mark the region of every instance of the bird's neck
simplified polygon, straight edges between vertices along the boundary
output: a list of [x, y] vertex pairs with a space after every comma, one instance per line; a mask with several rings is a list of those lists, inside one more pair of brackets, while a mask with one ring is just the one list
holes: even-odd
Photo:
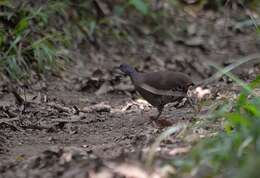
[[136, 71], [134, 70], [132, 71], [131, 72], [130, 70], [129, 75], [132, 80], [136, 80], [140, 74]]

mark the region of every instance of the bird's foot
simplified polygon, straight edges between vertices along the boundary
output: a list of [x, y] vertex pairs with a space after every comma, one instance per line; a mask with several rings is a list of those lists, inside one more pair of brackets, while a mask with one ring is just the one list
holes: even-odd
[[160, 118], [162, 117], [158, 118], [155, 117], [151, 118], [151, 122], [155, 128], [156, 127], [163, 128], [168, 127], [172, 125], [172, 123], [169, 119], [165, 118]]
[[150, 115], [150, 120], [153, 121], [159, 120], [160, 118], [161, 117], [151, 116]]

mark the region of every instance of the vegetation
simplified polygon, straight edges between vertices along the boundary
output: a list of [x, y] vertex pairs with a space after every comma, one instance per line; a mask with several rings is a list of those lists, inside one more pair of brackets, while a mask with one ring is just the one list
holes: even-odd
[[0, 44], [1, 56], [0, 68], [1, 72], [5, 74], [13, 80], [27, 79], [31, 69], [32, 69], [39, 73], [49, 70], [53, 71], [61, 67], [61, 59], [66, 59], [66, 58], [60, 47], [63, 41], [61, 40], [64, 36], [61, 33], [48, 28], [49, 18], [44, 8], [40, 8], [34, 9], [25, 3], [15, 6], [9, 1], [1, 1], [0, 5], [1, 13], [0, 20], [1, 18]]
[[[245, 83], [235, 76], [230, 73], [226, 73], [218, 67], [218, 70], [229, 77], [243, 88], [240, 94], [233, 100], [229, 95], [229, 99], [220, 104], [217, 110], [211, 114], [211, 115], [208, 119], [211, 123], [215, 122], [222, 123], [216, 136], [210, 137], [200, 141], [185, 159], [174, 161], [174, 165], [179, 168], [180, 174], [184, 174], [188, 171], [200, 177], [226, 177], [243, 178], [258, 177], [259, 173], [258, 168], [260, 165], [260, 133], [259, 129], [260, 125], [260, 99], [259, 94], [260, 80], [260, 76], [248, 84]], [[254, 24], [256, 32], [259, 32], [259, 26], [251, 16], [251, 23]], [[259, 4], [259, 1], [250, 1], [254, 5]]]
[[[51, 1], [47, 4], [43, 4], [39, 7], [28, 1], [22, 1], [18, 4], [11, 0], [2, 0], [0, 3], [0, 52], [1, 50], [0, 57], [0, 72], [13, 80], [29, 79], [28, 78], [33, 70], [38, 74], [49, 72], [57, 72], [63, 68], [64, 62], [68, 60], [68, 55], [67, 50], [79, 41], [86, 39], [91, 43], [96, 45], [96, 36], [99, 30], [98, 25], [111, 25], [111, 28], [106, 29], [101, 33], [105, 34], [112, 31], [117, 36], [125, 33], [117, 32], [118, 30], [112, 27], [111, 22], [103, 17], [100, 21], [100, 9], [93, 11], [94, 4], [90, 1], [80, 1], [75, 3], [71, 1]], [[145, 16], [148, 12], [148, 4], [141, 0], [131, 0], [120, 6], [115, 7], [115, 13], [119, 15], [128, 8], [134, 7]]]
[[217, 120], [224, 123], [223, 126], [223, 131], [220, 131], [215, 137], [208, 138], [203, 141], [199, 142], [189, 155], [182, 161], [179, 160], [174, 163], [182, 170], [179, 172], [193, 171], [197, 173], [203, 169], [204, 173], [200, 177], [215, 177], [219, 176], [228, 177], [257, 177], [260, 160], [260, 149], [259, 145], [260, 135], [259, 129], [260, 125], [260, 97], [256, 95], [254, 89], [260, 86], [260, 75], [256, 79], [249, 84], [244, 86], [243, 90], [234, 101], [226, 101], [225, 104], [220, 107], [211, 118], [213, 123]]
[[[1, 0], [0, 7], [1, 12], [0, 17], [0, 59], [0, 72], [8, 76], [10, 79], [17, 80], [25, 79], [29, 77], [31, 72], [34, 71], [38, 74], [49, 72], [57, 72], [62, 69], [65, 62], [69, 59], [67, 50], [73, 46], [72, 44], [78, 43], [83, 40], [85, 40], [98, 48], [98, 38], [102, 36], [111, 36], [115, 39], [126, 39], [133, 42], [129, 29], [125, 29], [119, 20], [112, 18], [108, 18], [106, 13], [96, 1], [86, 1], [82, 0], [77, 2], [67, 0], [61, 1], [50, 1], [46, 4], [36, 5], [32, 2], [28, 1], [22, 1], [18, 4], [11, 0]], [[131, 14], [135, 17], [135, 11], [142, 17], [152, 30], [150, 33], [162, 33], [167, 34], [163, 25], [161, 19], [167, 19], [167, 11], [158, 9], [153, 11], [150, 2], [143, 0], [127, 0], [129, 1], [108, 2], [108, 6], [112, 6], [110, 10], [112, 14], [122, 18]], [[197, 6], [202, 7], [218, 7], [226, 3], [222, 0], [218, 0], [212, 1], [202, 0], [197, 2]], [[172, 5], [181, 5], [181, 1], [171, 0]], [[249, 4], [256, 4], [260, 1], [252, 0]], [[132, 25], [134, 30], [136, 23], [135, 21]]]
[[[135, 27], [138, 20], [129, 23], [131, 30], [124, 28], [124, 23], [117, 19], [123, 19], [129, 16], [138, 16], [150, 27], [149, 35], [158, 33], [173, 37], [173, 35], [168, 33], [164, 23], [166, 23], [172, 19], [169, 15], [167, 10], [163, 10], [152, 7], [151, 3], [147, 0], [132, 0], [113, 2], [112, 0], [107, 2], [108, 10], [102, 8], [102, 5], [95, 1], [78, 0], [78, 2], [68, 0], [58, 1], [52, 0], [46, 4], [36, 5], [29, 1], [18, 3], [11, 0], [0, 0], [0, 75], [4, 75], [13, 80], [17, 81], [30, 78], [32, 74], [58, 73], [66, 64], [70, 60], [69, 49], [73, 48], [83, 41], [92, 45], [96, 48], [99, 48], [99, 39], [104, 37], [119, 40], [125, 39], [129, 41], [133, 38], [131, 33], [136, 30]], [[173, 164], [179, 168], [179, 173], [184, 174], [188, 172], [198, 173], [202, 168], [207, 167], [206, 174], [199, 177], [216, 177], [220, 176], [227, 177], [242, 178], [247, 177], [251, 178], [258, 177], [260, 162], [260, 97], [255, 92], [257, 87], [260, 87], [260, 75], [252, 83], [247, 84], [230, 74], [226, 74], [243, 87], [241, 93], [233, 100], [230, 99], [222, 103], [209, 119], [212, 122], [224, 123], [219, 132], [216, 136], [205, 139], [197, 144], [190, 154], [186, 156], [184, 160], [173, 160]], [[218, 10], [228, 5], [230, 1], [220, 0], [198, 0], [193, 3], [188, 3], [186, 1], [168, 0], [174, 7], [180, 8], [187, 4], [192, 5], [199, 9], [208, 8]], [[241, 0], [240, 5], [247, 6], [258, 12], [260, 1], [256, 0], [245, 1]], [[254, 16], [250, 16], [250, 23], [256, 30], [260, 35], [259, 22], [254, 20]], [[112, 4], [112, 8], [108, 6]]]

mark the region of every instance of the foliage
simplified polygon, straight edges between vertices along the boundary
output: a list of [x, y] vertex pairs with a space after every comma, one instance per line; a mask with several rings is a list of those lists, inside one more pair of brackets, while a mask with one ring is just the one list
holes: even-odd
[[[68, 57], [66, 52], [68, 48], [72, 47], [72, 44], [79, 43], [84, 40], [94, 45], [97, 45], [97, 36], [103, 34], [111, 37], [111, 32], [120, 38], [124, 37], [128, 33], [121, 28], [120, 30], [115, 28], [113, 20], [104, 17], [100, 18], [93, 6], [92, 1], [83, 1], [74, 2], [65, 0], [63, 1], [50, 1], [46, 4], [32, 5], [29, 0], [17, 4], [17, 1], [8, 0], [4, 0], [0, 2], [0, 52], [1, 50], [0, 57], [0, 73], [4, 74], [13, 80], [19, 80], [28, 78], [32, 70], [39, 74], [47, 72], [55, 72], [59, 71]], [[135, 9], [143, 15], [148, 14], [148, 3], [142, 0], [130, 0], [125, 2], [122, 6], [123, 11], [131, 7]], [[102, 27], [107, 26], [107, 28]]]
[[[199, 170], [206, 166], [209, 172], [205, 177], [216, 177], [221, 175], [224, 177], [257, 177], [258, 173], [258, 168], [260, 164], [260, 129], [259, 131], [260, 123], [260, 97], [254, 94], [254, 89], [260, 86], [260, 76], [259, 76], [244, 88], [234, 102], [227, 101], [226, 105], [223, 106], [216, 112], [219, 119], [225, 118], [224, 130], [215, 137], [206, 139], [196, 146], [186, 160], [174, 162], [181, 168], [185, 168], [189, 170]], [[233, 109], [227, 109], [227, 105], [231, 104]]]
[[[51, 0], [44, 4], [34, 2], [29, 0], [24, 1], [4, 0], [0, 0], [0, 7], [0, 73], [4, 74], [14, 80], [21, 80], [30, 76], [31, 71], [35, 71], [37, 74], [49, 72], [56, 72], [60, 70], [68, 59], [68, 55], [67, 51], [72, 47], [76, 47], [78, 43], [86, 42], [98, 48], [100, 39], [104, 37], [113, 40], [117, 40], [126, 41], [130, 44], [134, 43], [135, 33], [142, 33], [145, 35], [156, 35], [162, 37], [174, 37], [174, 33], [176, 29], [172, 15], [160, 5], [156, 8], [155, 1], [141, 0], [113, 1], [98, 1], [108, 6], [110, 11], [108, 15], [93, 4], [94, 1], [88, 1], [84, 0], [72, 1], [68, 0], [58, 1]], [[211, 6], [223, 6], [225, 1], [221, 0], [207, 1], [209, 0], [199, 0], [194, 2]], [[177, 3], [185, 1], [169, 0], [165, 2], [178, 8]], [[256, 0], [245, 3], [251, 5], [259, 2]], [[127, 23], [127, 28], [125, 25], [125, 19], [132, 18]]]
[[50, 70], [54, 71], [59, 67], [61, 62], [66, 58], [60, 47], [63, 42], [62, 38], [64, 38], [61, 33], [48, 29], [49, 19], [46, 13], [46, 9], [42, 8], [33, 9], [27, 3], [22, 3], [16, 6], [9, 1], [1, 1], [0, 7], [1, 11], [1, 15], [0, 17], [1, 21], [0, 26], [2, 27], [0, 33], [0, 59], [1, 57], [0, 66], [0, 70], [9, 77], [14, 80], [18, 80], [27, 78], [31, 68], [37, 72], [40, 73]]
[[148, 13], [148, 3], [147, 3], [143, 0], [129, 0], [129, 5], [131, 5], [139, 11], [144, 15], [147, 15]]

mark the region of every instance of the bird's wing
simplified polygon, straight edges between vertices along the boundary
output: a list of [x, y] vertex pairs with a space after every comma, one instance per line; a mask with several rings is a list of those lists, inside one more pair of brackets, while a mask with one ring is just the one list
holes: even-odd
[[183, 73], [166, 71], [161, 71], [157, 72], [147, 73], [140, 75], [143, 76], [138, 79], [138, 84], [143, 83], [144, 83], [158, 90], [166, 90], [176, 90], [179, 88], [186, 88], [192, 83], [191, 79], [184, 74]]
[[185, 97], [188, 95], [184, 92], [178, 91], [169, 90], [165, 90], [157, 89], [151, 86], [144, 83], [140, 84], [137, 86], [152, 93], [156, 95], [169, 96], [181, 97]]

